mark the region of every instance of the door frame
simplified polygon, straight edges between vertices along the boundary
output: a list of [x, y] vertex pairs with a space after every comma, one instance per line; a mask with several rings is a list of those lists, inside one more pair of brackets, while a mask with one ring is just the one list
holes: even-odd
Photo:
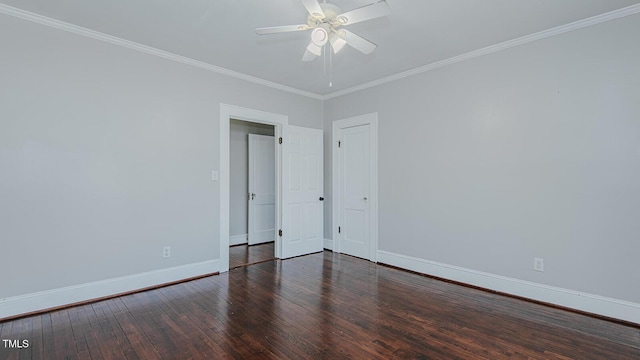
[[[274, 138], [277, 139], [282, 136], [284, 126], [288, 125], [288, 116], [232, 105], [220, 103], [220, 131], [219, 152], [220, 156], [219, 163], [219, 179], [220, 185], [219, 189], [220, 207], [219, 211], [220, 245], [220, 258], [219, 269], [220, 273], [229, 271], [229, 215], [230, 193], [230, 123], [232, 119], [271, 125], [274, 125]], [[281, 191], [282, 171], [282, 150], [280, 146], [276, 146], [276, 229], [281, 228], [281, 217], [282, 195]], [[275, 237], [275, 258], [281, 258], [281, 237]]]
[[370, 129], [369, 149], [370, 159], [369, 173], [370, 183], [370, 191], [369, 200], [370, 210], [369, 232], [370, 236], [369, 241], [369, 255], [368, 259], [373, 262], [377, 262], [378, 242], [378, 112], [333, 121], [332, 126], [332, 225], [333, 251], [341, 253], [341, 237], [338, 233], [341, 203], [339, 194], [341, 174], [340, 158], [338, 150], [338, 141], [340, 140], [341, 130], [346, 128], [364, 125], [369, 125]]

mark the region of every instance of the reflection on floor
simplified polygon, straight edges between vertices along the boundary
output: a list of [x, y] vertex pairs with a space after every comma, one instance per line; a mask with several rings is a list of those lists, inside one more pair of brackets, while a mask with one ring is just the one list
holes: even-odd
[[438, 280], [348, 256], [326, 251], [281, 261], [268, 261], [231, 270], [227, 273], [142, 292], [0, 323], [0, 338], [20, 344], [27, 340], [29, 347], [13, 348], [0, 343], [0, 359], [313, 359], [595, 359], [640, 360], [640, 341], [638, 327], [628, 326]]
[[229, 268], [231, 269], [257, 263], [275, 259], [274, 252], [274, 241], [266, 243], [248, 246], [247, 244], [232, 246], [229, 250]]

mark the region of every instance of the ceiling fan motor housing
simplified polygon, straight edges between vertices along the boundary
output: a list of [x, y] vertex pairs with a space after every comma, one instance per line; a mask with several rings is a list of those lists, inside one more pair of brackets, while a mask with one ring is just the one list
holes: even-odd
[[324, 13], [324, 17], [320, 14], [309, 14], [307, 21], [310, 27], [320, 26], [322, 23], [333, 25], [340, 25], [340, 21], [335, 17], [342, 12], [341, 8], [333, 4], [327, 3], [320, 3], [320, 7], [321, 7]]

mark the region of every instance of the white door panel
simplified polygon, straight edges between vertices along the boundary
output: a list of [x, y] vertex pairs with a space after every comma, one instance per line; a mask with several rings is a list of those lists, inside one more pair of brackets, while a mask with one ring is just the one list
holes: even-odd
[[276, 196], [275, 151], [275, 136], [249, 134], [249, 169], [248, 220], [248, 245], [258, 244], [275, 240], [276, 232], [275, 226], [276, 222]]
[[282, 217], [282, 258], [287, 258], [322, 251], [323, 247], [323, 203], [320, 199], [323, 195], [323, 131], [319, 130], [292, 126], [284, 126], [282, 147], [283, 163], [282, 194], [283, 198]]
[[369, 124], [341, 129], [340, 166], [341, 187], [339, 190], [341, 207], [340, 220], [341, 234], [340, 251], [352, 255], [368, 259], [370, 258], [369, 247], [369, 206], [370, 186], [369, 181], [370, 167]]

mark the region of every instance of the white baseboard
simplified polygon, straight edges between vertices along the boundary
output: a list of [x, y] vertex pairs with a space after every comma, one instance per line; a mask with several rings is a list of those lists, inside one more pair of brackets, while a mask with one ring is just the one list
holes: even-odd
[[640, 324], [640, 304], [612, 298], [521, 280], [478, 271], [385, 251], [378, 251], [378, 262], [421, 273], [467, 284], [521, 297], [561, 306], [630, 322]]
[[333, 240], [331, 239], [324, 239], [324, 249], [333, 250]]
[[243, 234], [239, 235], [229, 236], [229, 246], [231, 246], [243, 244], [247, 244], [248, 242], [248, 234]]
[[33, 312], [105, 297], [137, 290], [181, 280], [208, 274], [219, 272], [219, 259], [179, 266], [131, 275], [72, 286], [0, 299], [0, 319]]

